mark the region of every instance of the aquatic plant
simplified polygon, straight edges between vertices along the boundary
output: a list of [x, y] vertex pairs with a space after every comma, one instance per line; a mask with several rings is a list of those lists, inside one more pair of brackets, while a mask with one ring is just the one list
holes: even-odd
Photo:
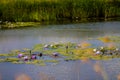
[[[112, 53], [119, 47], [116, 47], [115, 43], [111, 42], [112, 41], [111, 37], [107, 38], [101, 37], [105, 39], [105, 41], [109, 42], [105, 47], [104, 45], [104, 49], [107, 51], [108, 51], [106, 54], [102, 55], [103, 54], [97, 55], [96, 56], [94, 50], [93, 52], [92, 44], [89, 43], [85, 41], [80, 43], [80, 47], [76, 47], [78, 46], [77, 43], [69, 43], [71, 42], [65, 43], [56, 43], [58, 44], [52, 43], [48, 45], [55, 45], [56, 47], [57, 48], [52, 48], [54, 47], [50, 46], [46, 49], [44, 49], [44, 45], [46, 44], [37, 44], [32, 48], [34, 49], [30, 49], [24, 48], [21, 50], [13, 50], [9, 52], [11, 53], [5, 54], [0, 54], [0, 57], [3, 59], [0, 59], [0, 62], [11, 62], [15, 64], [30, 64], [41, 65], [45, 66], [47, 62], [48, 63], [57, 63], [60, 61], [56, 59], [59, 58], [61, 58], [66, 61], [70, 61], [81, 60], [84, 62], [89, 62], [90, 59], [99, 60], [106, 60], [114, 58], [119, 58], [120, 56], [120, 54], [111, 54], [113, 55], [109, 54], [109, 51], [110, 49], [112, 52]], [[40, 58], [35, 59], [37, 60], [31, 60], [30, 57], [30, 55], [31, 57], [30, 52], [31, 54], [36, 53], [36, 56], [39, 57], [38, 55], [41, 51], [43, 55], [43, 56]], [[28, 61], [24, 61], [24, 59], [23, 58], [19, 59], [17, 57], [20, 52], [22, 54], [29, 57]], [[58, 57], [53, 57], [53, 53], [59, 53]], [[50, 59], [41, 58], [43, 57], [45, 57], [44, 56], [53, 58], [49, 60]], [[67, 47], [68, 52], [66, 54], [66, 45]], [[97, 47], [99, 51], [101, 48], [101, 47], [99, 48]], [[116, 39], [118, 39], [117, 37]]]
[[0, 62], [4, 62], [4, 59], [0, 59]]
[[6, 58], [5, 57], [4, 62], [10, 62], [19, 61], [19, 59], [17, 58]]
[[10, 63], [17, 64], [26, 64], [22, 61], [13, 61]]
[[79, 60], [79, 57], [75, 56], [71, 56], [67, 57], [63, 60], [68, 61], [72, 61]]
[[32, 62], [31, 63], [36, 65], [45, 66], [46, 65], [44, 60], [35, 60]]
[[1, 56], [7, 56], [8, 54], [3, 53], [1, 54], [0, 55]]
[[15, 56], [18, 54], [14, 53], [7, 53], [9, 54], [5, 53], [1, 53], [3, 54], [0, 54], [0, 56], [5, 56], [3, 57], [12, 56], [10, 57]]
[[109, 36], [112, 41], [115, 42], [119, 43], [120, 41], [120, 36]]
[[106, 36], [98, 38], [100, 40], [105, 43], [111, 42], [112, 41], [110, 37], [109, 36]]
[[94, 49], [90, 48], [87, 48], [85, 49], [75, 49], [73, 52], [76, 54], [74, 55], [81, 56], [88, 56], [88, 57], [93, 55], [94, 54], [92, 50]]
[[0, 19], [2, 19], [4, 21], [21, 22], [26, 22], [47, 21], [51, 21], [68, 20], [84, 20], [84, 21], [89, 19], [90, 18], [102, 18], [104, 19], [116, 17], [120, 17], [120, 6], [119, 8], [120, 1], [118, 0], [28, 0], [30, 1], [26, 0], [1, 0], [0, 3]]
[[57, 60], [45, 60], [45, 62], [57, 63], [60, 61]]
[[87, 48], [92, 45], [88, 42], [84, 41], [85, 42], [81, 42], [80, 47], [83, 48]]

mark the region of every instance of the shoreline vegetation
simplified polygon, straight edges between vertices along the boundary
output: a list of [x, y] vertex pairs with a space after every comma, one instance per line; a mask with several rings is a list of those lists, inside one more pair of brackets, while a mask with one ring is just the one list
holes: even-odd
[[[31, 24], [31, 23], [28, 24], [28, 22], [35, 22], [39, 22], [39, 24], [43, 22], [52, 21], [54, 22], [59, 21], [67, 21], [65, 20], [72, 21], [88, 21], [93, 19], [93, 20], [97, 19], [96, 20], [102, 19], [103, 20], [108, 20], [114, 18], [119, 18], [120, 16], [120, 0], [1, 0], [0, 3], [0, 20], [1, 28], [12, 28], [20, 26], [31, 26], [35, 23]], [[10, 24], [11, 23], [13, 24]], [[22, 23], [24, 24], [21, 24]]]
[[41, 24], [37, 22], [11, 22], [5, 21], [7, 22], [2, 22], [4, 23], [0, 24], [0, 29], [12, 29], [16, 28], [29, 27], [39, 25]]
[[[84, 62], [88, 62], [90, 60], [109, 60], [115, 58], [120, 58], [120, 52], [119, 48], [120, 46], [114, 43], [119, 43], [120, 41], [120, 37], [118, 36], [105, 36], [97, 38], [95, 40], [98, 40], [104, 43], [105, 44], [107, 45], [103, 46], [105, 48], [103, 49], [107, 51], [107, 53], [105, 54], [99, 53], [99, 54], [95, 52], [94, 53], [94, 49], [98, 49], [99, 52], [100, 48], [99, 46], [97, 47], [93, 47], [93, 45], [86, 41], [79, 43], [59, 43], [43, 44], [38, 44], [34, 45], [32, 49], [25, 48], [21, 50], [11, 50], [8, 54], [6, 53], [0, 53], [0, 62], [9, 62], [17, 64], [34, 64], [42, 66], [44, 66], [48, 63], [49, 63], [53, 64], [51, 63], [57, 64], [61, 61], [73, 61], [80, 60]], [[30, 55], [34, 54], [39, 55], [37, 54], [42, 53], [42, 56], [41, 57], [37, 56], [37, 59], [33, 60], [29, 59], [31, 60], [28, 59], [28, 61], [24, 61], [24, 59], [20, 58], [18, 58], [18, 54], [22, 54], [26, 56], [30, 57]], [[111, 51], [115, 51], [117, 48], [117, 52], [112, 52], [112, 53], [111, 55]], [[55, 56], [52, 54], [57, 53], [57, 56]], [[93, 40], [95, 39], [91, 39]]]

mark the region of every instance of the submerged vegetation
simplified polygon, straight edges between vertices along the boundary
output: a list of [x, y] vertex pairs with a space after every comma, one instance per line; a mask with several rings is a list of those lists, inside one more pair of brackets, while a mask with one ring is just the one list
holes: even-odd
[[[98, 60], [103, 60], [115, 58], [119, 58], [120, 57], [120, 53], [119, 46], [114, 43], [119, 42], [119, 36], [104, 36], [106, 37], [101, 37], [97, 39], [99, 40], [105, 44], [107, 44], [103, 47], [93, 47], [92, 44], [86, 41], [82, 42], [75, 44], [77, 43], [59, 43], [43, 44], [37, 44], [32, 48], [34, 49], [29, 49], [25, 48], [21, 50], [13, 50], [8, 54], [0, 54], [0, 62], [11, 62], [17, 64], [34, 64], [44, 66], [48, 64], [48, 63], [52, 63], [56, 64], [60, 62], [61, 61], [69, 61], [82, 60], [84, 62], [91, 60], [89, 59]], [[36, 54], [36, 58], [34, 59], [31, 58], [32, 54], [34, 57]], [[25, 60], [25, 57], [28, 56], [27, 60]], [[22, 54], [21, 58], [20, 56], [19, 58], [19, 54], [21, 55]]]
[[34, 22], [39, 21], [37, 22], [44, 21], [49, 21], [68, 20], [86, 20], [90, 18], [102, 18], [104, 19], [116, 17], [120, 17], [120, 0], [0, 0], [0, 20], [2, 21], [19, 22]]

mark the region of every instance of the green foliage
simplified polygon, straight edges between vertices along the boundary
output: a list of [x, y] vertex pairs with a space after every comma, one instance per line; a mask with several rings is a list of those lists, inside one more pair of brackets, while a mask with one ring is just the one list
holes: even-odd
[[116, 17], [120, 17], [120, 5], [119, 7], [120, 1], [118, 0], [85, 0], [1, 0], [0, 3], [0, 19], [2, 19], [4, 21], [14, 21], [18, 22], [37, 21], [54, 21], [64, 19], [70, 20], [69, 19], [73, 20], [75, 19], [92, 18], [103, 18]]

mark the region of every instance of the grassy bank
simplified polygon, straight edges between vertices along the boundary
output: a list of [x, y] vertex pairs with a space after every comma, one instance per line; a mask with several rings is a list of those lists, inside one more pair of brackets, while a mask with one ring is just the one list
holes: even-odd
[[0, 3], [0, 20], [4, 21], [19, 22], [27, 22], [44, 21], [57, 21], [62, 19], [63, 20], [79, 20], [91, 18], [101, 18], [105, 19], [115, 17], [120, 17], [120, 0], [1, 0]]

